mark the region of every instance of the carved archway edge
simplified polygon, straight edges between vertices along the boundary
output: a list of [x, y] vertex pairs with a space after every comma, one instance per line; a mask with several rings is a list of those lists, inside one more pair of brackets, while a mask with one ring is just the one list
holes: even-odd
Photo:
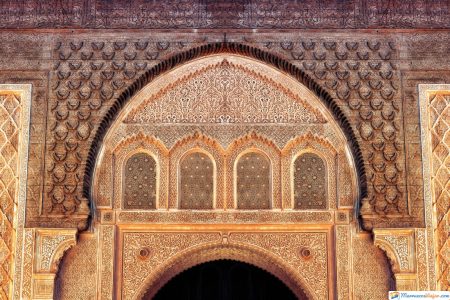
[[305, 296], [309, 299], [316, 299], [315, 294], [298, 272], [297, 272], [288, 264], [281, 259], [261, 249], [248, 245], [237, 243], [209, 243], [182, 251], [167, 261], [152, 272], [143, 282], [138, 292], [134, 295], [133, 299], [141, 299], [148, 291], [150, 298], [153, 298], [160, 289], [174, 277], [183, 272], [197, 265], [208, 262], [219, 260], [232, 260], [247, 263], [270, 273], [280, 280], [300, 299], [304, 298]]
[[186, 62], [206, 56], [223, 53], [229, 53], [252, 58], [267, 64], [291, 76], [316, 94], [331, 112], [335, 120], [341, 127], [347, 139], [355, 161], [359, 187], [359, 193], [358, 206], [362, 198], [367, 197], [367, 184], [363, 156], [356, 137], [347, 118], [334, 99], [330, 96], [328, 92], [318, 84], [307, 74], [291, 63], [277, 56], [270, 53], [251, 46], [230, 42], [218, 42], [197, 47], [177, 54], [161, 62], [141, 75], [132, 85], [128, 86], [125, 90], [115, 101], [102, 120], [97, 130], [88, 153], [83, 181], [83, 197], [89, 200], [92, 209], [91, 189], [93, 174], [99, 150], [102, 144], [104, 138], [109, 128], [115, 120], [121, 110], [132, 97], [146, 85], [163, 74]]

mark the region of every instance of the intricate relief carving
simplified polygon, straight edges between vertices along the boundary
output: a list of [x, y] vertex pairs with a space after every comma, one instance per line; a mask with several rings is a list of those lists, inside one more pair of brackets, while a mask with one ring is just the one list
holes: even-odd
[[[271, 252], [286, 262], [299, 273], [300, 273], [306, 282], [308, 290], [314, 291], [315, 297], [322, 299], [328, 298], [328, 279], [327, 242], [327, 233], [321, 233], [249, 233], [233, 232], [229, 234], [229, 242], [232, 243], [250, 244], [262, 248]], [[308, 249], [309, 254], [306, 260], [302, 254], [304, 249]]]
[[77, 243], [75, 238], [76, 230], [70, 229], [36, 229], [36, 249], [35, 251], [36, 255], [34, 259], [35, 263], [35, 272], [56, 272], [59, 261], [66, 250]]
[[267, 209], [271, 207], [272, 192], [271, 185], [272, 179], [271, 168], [271, 162], [265, 154], [252, 151], [244, 154], [238, 158], [235, 166], [236, 170], [235, 171], [236, 181], [235, 188], [237, 208], [242, 209]]
[[324, 161], [317, 154], [305, 152], [296, 158], [293, 164], [293, 180], [292, 184], [294, 188], [294, 207], [297, 209], [326, 209], [328, 205], [327, 196], [327, 170]]
[[[99, 257], [97, 254], [98, 248], [102, 249], [102, 253], [109, 254], [112, 250], [110, 245], [101, 246], [98, 242], [97, 238], [97, 234], [89, 233], [80, 233], [76, 246], [75, 245], [65, 253], [55, 280], [55, 288], [54, 295], [51, 299], [84, 299], [88, 300], [101, 299], [112, 299], [112, 297], [97, 297], [98, 284], [97, 277], [101, 272], [99, 266]], [[112, 291], [110, 286], [108, 292]], [[112, 256], [110, 263], [112, 265]]]
[[[448, 28], [449, 6], [447, 2], [437, 1], [430, 2], [416, 1], [412, 10], [410, 4], [399, 0], [385, 2], [349, 0], [343, 3], [329, 2], [320, 3], [310, 0], [299, 2], [273, 2], [266, 0], [254, 2], [246, 0], [232, 1], [210, 1], [205, 2], [198, 0], [138, 1], [124, 7], [119, 0], [102, 1], [94, 0], [85, 1], [75, 0], [69, 3], [54, 1], [43, 2], [32, 0], [23, 5], [15, 2], [5, 2], [1, 4], [2, 20], [1, 28], [30, 28], [125, 29], [208, 29], [212, 28], [225, 29], [312, 29], [330, 29], [403, 28]], [[162, 42], [160, 47], [164, 47], [168, 42]]]
[[[232, 143], [227, 151], [226, 162], [226, 176], [227, 208], [230, 209], [238, 207], [238, 193], [239, 189], [237, 180], [239, 174], [238, 165], [241, 155], [247, 153], [254, 151], [258, 152], [262, 152], [265, 157], [270, 160], [270, 174], [271, 178], [269, 181], [271, 191], [270, 195], [271, 205], [266, 207], [281, 208], [280, 180], [281, 182], [279, 165], [280, 157], [280, 152], [274, 143], [269, 140], [254, 133], [252, 133]], [[246, 205], [241, 208], [251, 208], [251, 205]]]
[[[302, 201], [312, 201], [307, 195], [303, 197], [303, 193], [296, 195], [296, 186], [294, 186], [296, 180], [292, 180], [295, 176], [294, 164], [297, 158], [307, 153], [319, 154], [320, 156], [325, 158], [325, 171], [324, 175], [326, 184], [322, 183], [322, 187], [320, 188], [317, 180], [311, 184], [311, 189], [306, 186], [307, 191], [313, 189], [313, 185], [323, 193], [323, 189], [326, 189], [326, 201], [320, 205], [316, 204], [314, 208], [320, 207], [324, 208], [324, 207], [333, 209], [336, 208], [336, 190], [331, 187], [336, 187], [336, 162], [335, 164], [336, 149], [326, 140], [320, 137], [315, 136], [311, 134], [297, 137], [290, 142], [282, 151], [282, 163], [283, 197], [284, 201], [283, 206], [285, 208], [292, 208], [305, 209], [293, 201], [298, 198]], [[309, 176], [311, 171], [306, 170]], [[317, 198], [319, 192], [315, 193]]]
[[170, 84], [144, 102], [130, 113], [124, 121], [126, 123], [153, 124], [178, 123], [231, 124], [286, 123], [305, 124], [326, 122], [321, 113], [289, 90], [272, 80], [242, 66], [224, 59], [216, 65], [210, 65], [184, 77]]
[[417, 261], [415, 247], [415, 233], [414, 229], [374, 229], [374, 244], [385, 251], [390, 260], [396, 280], [396, 285], [398, 290], [417, 290]]
[[338, 299], [351, 299], [350, 294], [350, 288], [351, 286], [350, 281], [351, 267], [349, 253], [352, 249], [348, 246], [351, 242], [350, 230], [349, 226], [337, 225], [336, 228], [336, 253], [337, 275], [337, 283]]
[[[356, 233], [352, 229], [352, 242], [351, 246], [352, 252], [352, 267], [353, 291], [354, 299], [384, 299], [390, 290], [396, 290], [395, 282], [393, 280], [392, 276], [387, 259], [383, 252], [375, 246], [373, 244], [370, 234], [364, 233]], [[361, 284], [363, 282], [366, 284]]]
[[[428, 257], [431, 282], [432, 288], [436, 283], [436, 288], [440, 290], [446, 290], [450, 289], [450, 239], [449, 235], [450, 221], [450, 194], [449, 190], [450, 176], [450, 123], [449, 119], [450, 109], [450, 85], [419, 85], [420, 97], [420, 104], [422, 151], [423, 159], [424, 191], [427, 231], [428, 247], [430, 252], [433, 247], [434, 257]], [[433, 261], [437, 266], [434, 274], [433, 265]], [[436, 278], [435, 283], [432, 278]]]
[[313, 78], [328, 91], [347, 115], [352, 117], [352, 125], [358, 133], [365, 161], [367, 165], [366, 174], [368, 181], [368, 202], [370, 209], [363, 212], [366, 227], [378, 222], [371, 215], [407, 215], [407, 202], [404, 189], [405, 181], [403, 168], [404, 162], [403, 147], [401, 138], [403, 129], [400, 117], [401, 103], [398, 80], [399, 74], [395, 65], [392, 61], [398, 54], [395, 43], [388, 40], [343, 41], [339, 42], [316, 40], [291, 41], [289, 47], [281, 43], [279, 47], [282, 52], [291, 54], [293, 62]]
[[21, 117], [22, 111], [20, 94], [11, 92], [7, 93], [4, 92], [0, 94], [0, 193], [0, 279], [0, 298], [8, 299], [12, 292], [13, 265], [14, 251], [13, 247], [15, 236], [14, 232], [15, 228], [14, 220], [18, 201], [16, 198], [19, 180], [19, 151], [20, 139]]
[[102, 299], [112, 299], [113, 297], [114, 278], [113, 277], [115, 248], [114, 245], [114, 236], [115, 230], [114, 226], [101, 226], [99, 231], [101, 246], [96, 250], [101, 252], [100, 271], [100, 294]]
[[187, 154], [179, 161], [179, 207], [185, 209], [210, 209], [214, 207], [214, 198], [215, 194], [214, 188], [215, 174], [215, 164], [207, 154], [196, 151]]
[[52, 299], [54, 291], [54, 281], [58, 266], [59, 263], [65, 251], [76, 244], [76, 229], [44, 229], [38, 228], [34, 230], [35, 235], [35, 239], [33, 260], [34, 264], [32, 276], [32, 298], [43, 299]]
[[[55, 67], [52, 73], [52, 88], [49, 101], [49, 119], [46, 162], [47, 179], [47, 185], [44, 214], [72, 214], [89, 215], [89, 208], [86, 202], [89, 193], [83, 194], [82, 188], [85, 161], [96, 130], [100, 124], [100, 119], [105, 116], [112, 103], [120, 94], [126, 88], [151, 66], [157, 63], [157, 59], [160, 54], [167, 52], [170, 44], [148, 40], [130, 41], [78, 40], [64, 40], [56, 43], [53, 54], [56, 61]], [[107, 198], [102, 198], [103, 205], [107, 205]], [[78, 225], [84, 227], [84, 223]]]
[[333, 220], [333, 214], [330, 212], [323, 212], [275, 211], [268, 210], [256, 211], [216, 211], [212, 212], [198, 211], [174, 211], [169, 213], [165, 212], [121, 212], [118, 216], [118, 222], [123, 223], [144, 223], [167, 224], [173, 223], [184, 224], [199, 224], [203, 223], [214, 224], [250, 224], [256, 221], [260, 224], [282, 223], [287, 224], [293, 224], [304, 223], [308, 224], [315, 223], [331, 223]]
[[157, 172], [157, 163], [153, 157], [146, 153], [136, 153], [127, 159], [124, 171], [124, 192], [123, 207], [126, 209], [152, 209], [156, 208], [157, 196], [157, 179], [159, 175]]
[[[183, 252], [194, 246], [201, 244], [206, 244], [221, 241], [221, 234], [216, 232], [202, 233], [155, 233], [123, 233], [123, 270], [122, 293], [122, 299], [134, 299], [136, 293], [145, 287], [141, 285], [149, 274], [153, 274], [157, 277], [161, 264], [175, 255], [179, 255]], [[139, 255], [144, 247], [150, 250], [143, 260]]]
[[437, 256], [438, 272], [438, 285], [440, 289], [446, 290], [450, 289], [450, 238], [449, 234], [450, 228], [450, 116], [450, 94], [437, 94], [430, 97], [429, 109], [430, 113], [430, 127], [432, 154], [432, 167], [433, 196], [436, 226], [436, 236], [435, 243]]
[[156, 186], [156, 191], [158, 200], [155, 204], [157, 208], [167, 208], [168, 194], [168, 175], [169, 171], [168, 160], [168, 151], [161, 142], [154, 138], [139, 134], [137, 134], [124, 140], [113, 148], [111, 151], [107, 152], [102, 161], [103, 162], [113, 161], [107, 165], [114, 166], [114, 170], [105, 173], [109, 176], [103, 178], [97, 177], [96, 179], [96, 183], [100, 188], [101, 191], [103, 185], [108, 186], [109, 182], [113, 182], [114, 194], [114, 208], [120, 208], [124, 193], [125, 179], [122, 175], [129, 157], [130, 157], [137, 153], [145, 153], [155, 159], [156, 163]]
[[[180, 172], [179, 167], [182, 166], [182, 159], [187, 153], [200, 152], [207, 153], [208, 158], [212, 159], [211, 162], [214, 168], [212, 175], [213, 175], [214, 197], [215, 199], [214, 208], [223, 208], [224, 206], [223, 196], [224, 188], [224, 181], [219, 179], [224, 178], [224, 166], [223, 151], [220, 146], [213, 140], [196, 132], [192, 135], [178, 142], [170, 151], [170, 172], [169, 181], [170, 193], [169, 208], [178, 208], [177, 200], [182, 201], [183, 199], [179, 193], [183, 190], [180, 184], [179, 177]], [[208, 185], [212, 185], [210, 181]], [[211, 190], [211, 186], [207, 188]], [[181, 208], [184, 205], [180, 205]]]

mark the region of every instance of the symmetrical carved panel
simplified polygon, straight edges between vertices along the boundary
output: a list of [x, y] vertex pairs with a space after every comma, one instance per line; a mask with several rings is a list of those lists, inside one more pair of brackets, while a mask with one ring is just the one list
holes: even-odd
[[11, 293], [13, 273], [13, 268], [14, 250], [13, 248], [15, 236], [14, 232], [15, 228], [14, 220], [17, 207], [17, 200], [16, 198], [18, 186], [19, 160], [19, 149], [21, 122], [21, 99], [20, 95], [13, 93], [1, 93], [0, 98], [0, 194], [0, 273], [0, 298], [8, 299]]
[[153, 276], [157, 277], [159, 272], [164, 271], [160, 269], [162, 264], [173, 256], [177, 255], [196, 245], [202, 244], [206, 244], [220, 241], [221, 237], [220, 233], [212, 232], [206, 233], [198, 232], [196, 233], [125, 233], [123, 236], [123, 250], [122, 248], [123, 261], [122, 299], [133, 299], [136, 293], [146, 287], [143, 284], [148, 276], [154, 274]]
[[[202, 262], [218, 259], [234, 259], [248, 262], [268, 269], [296, 291], [300, 288], [314, 299], [328, 299], [328, 268], [327, 251], [329, 242], [326, 231], [322, 232], [293, 232], [289, 233], [275, 232], [244, 232], [234, 231], [229, 233], [209, 232], [123, 232], [123, 262], [122, 299], [129, 299], [141, 295], [146, 288], [153, 287], [155, 293], [160, 286], [169, 279], [186, 268]], [[278, 246], [281, 241], [283, 247]], [[283, 265], [287, 269], [280, 269]]]
[[298, 209], [323, 209], [327, 208], [327, 175], [325, 163], [317, 154], [311, 153], [304, 153], [296, 158], [293, 165], [293, 182], [292, 184], [294, 188], [294, 207]]
[[183, 209], [209, 209], [213, 208], [214, 202], [214, 176], [215, 178], [214, 169], [214, 164], [210, 157], [206, 154], [201, 152], [190, 152], [181, 159], [179, 167], [180, 168], [179, 175], [179, 207]]
[[130, 157], [125, 164], [124, 177], [124, 192], [123, 207], [126, 209], [131, 209], [135, 208], [142, 209], [153, 209], [156, 207], [157, 197], [157, 175], [157, 168], [155, 159], [150, 155], [146, 153], [137, 153]]
[[[300, 136], [293, 140], [282, 150], [283, 194], [284, 201], [283, 208], [295, 208], [300, 209], [315, 208], [336, 208], [336, 190], [332, 188], [337, 185], [336, 166], [335, 160], [336, 154], [336, 150], [328, 141], [309, 133], [308, 135]], [[299, 178], [295, 178], [297, 171], [295, 167], [297, 160], [305, 155], [312, 155], [316, 156], [320, 159], [324, 158], [323, 162], [325, 169], [316, 171], [322, 172], [325, 177], [322, 182], [311, 177], [316, 175], [312, 175], [312, 171], [306, 167], [307, 174], [303, 175]], [[322, 204], [315, 203], [313, 206], [313, 198], [317, 198], [320, 193], [327, 196]], [[300, 180], [300, 186], [305, 188], [307, 192], [296, 194], [298, 190], [298, 181]], [[312, 180], [310, 183], [306, 183], [305, 180]], [[339, 184], [339, 191], [343, 187]], [[305, 208], [301, 206], [306, 203]], [[299, 201], [302, 205], [298, 206]], [[348, 179], [352, 180], [352, 176]]]
[[446, 290], [450, 289], [449, 281], [450, 275], [450, 239], [449, 235], [450, 221], [450, 117], [450, 94], [448, 85], [425, 85], [421, 87], [421, 114], [422, 146], [424, 166], [423, 165], [425, 203], [428, 240], [433, 241], [431, 247], [434, 247], [434, 256], [430, 260], [431, 264], [434, 260], [437, 266], [436, 270], [436, 274], [430, 274], [436, 276], [436, 287], [442, 290]]
[[236, 178], [236, 194], [237, 208], [242, 209], [266, 209], [271, 207], [272, 190], [271, 185], [271, 163], [265, 154], [256, 152], [248, 152], [239, 157], [236, 163], [236, 170], [235, 174]]

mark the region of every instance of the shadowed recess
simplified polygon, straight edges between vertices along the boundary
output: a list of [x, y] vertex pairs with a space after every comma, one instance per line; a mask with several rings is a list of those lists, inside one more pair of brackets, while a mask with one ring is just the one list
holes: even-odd
[[[264, 300], [275, 299], [284, 300], [297, 299], [294, 294], [283, 282], [273, 275], [266, 271], [247, 263], [230, 260], [217, 260], [195, 266], [181, 273], [173, 278], [165, 285], [161, 288], [153, 299], [157, 300], [182, 299], [191, 300], [189, 299], [204, 300], [208, 299], [223, 300], [233, 299], [248, 300]], [[146, 300], [152, 298], [148, 295], [149, 291], [142, 299]], [[304, 295], [300, 295], [300, 300], [309, 299]]]

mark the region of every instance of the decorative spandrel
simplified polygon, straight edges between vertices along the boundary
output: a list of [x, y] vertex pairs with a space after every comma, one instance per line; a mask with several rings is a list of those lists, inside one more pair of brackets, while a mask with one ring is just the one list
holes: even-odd
[[240, 157], [236, 166], [236, 175], [237, 177], [236, 184], [237, 209], [270, 209], [271, 191], [271, 175], [270, 160], [265, 155], [254, 152], [250, 152]]
[[296, 158], [294, 162], [294, 176], [293, 180], [294, 198], [294, 205], [295, 209], [327, 209], [327, 189], [326, 170], [324, 161], [317, 155], [313, 153], [305, 153]]
[[183, 209], [212, 209], [214, 200], [214, 166], [210, 157], [204, 153], [198, 152], [194, 152], [185, 156], [180, 163], [180, 170], [179, 174], [180, 178], [179, 197], [179, 206]]
[[156, 180], [157, 176], [156, 163], [155, 159], [151, 155], [144, 153], [133, 154], [127, 161], [124, 174], [124, 200], [123, 207], [126, 209], [156, 209], [157, 193], [157, 184]]

